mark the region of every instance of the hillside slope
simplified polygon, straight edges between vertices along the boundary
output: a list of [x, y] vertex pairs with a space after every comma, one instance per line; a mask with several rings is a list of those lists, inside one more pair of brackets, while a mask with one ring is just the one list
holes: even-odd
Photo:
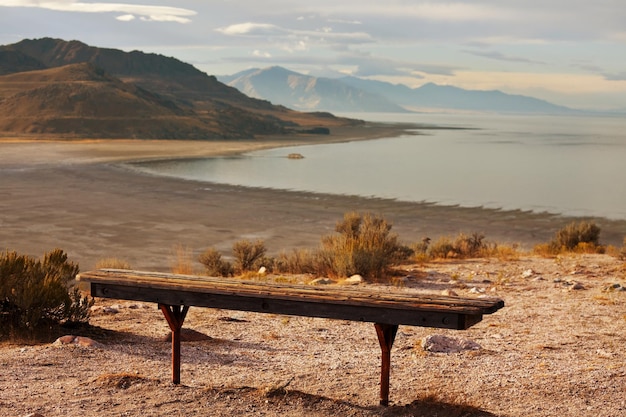
[[82, 137], [119, 138], [206, 139], [221, 137], [238, 137], [265, 131], [276, 132], [283, 128], [278, 124], [264, 127], [262, 120], [253, 115], [243, 114], [237, 115], [241, 123], [236, 127], [216, 123], [210, 118], [197, 114], [191, 106], [180, 105], [133, 84], [123, 82], [89, 63], [81, 63], [43, 70], [23, 72], [0, 76], [0, 132], [20, 134], [58, 134]]
[[[0, 81], [1, 135], [45, 133], [91, 137], [184, 138], [193, 139], [220, 138], [249, 138], [258, 135], [287, 133], [314, 126], [334, 127], [358, 123], [352, 120], [337, 118], [329, 114], [302, 113], [247, 96], [188, 64], [171, 57], [137, 51], [127, 52], [119, 50], [89, 46], [81, 42], [47, 38], [23, 41], [10, 45], [0, 46]], [[70, 72], [85, 71], [87, 67], [75, 67], [74, 64], [91, 64], [90, 73], [82, 77], [96, 77], [87, 81], [79, 78], [71, 79]], [[53, 68], [65, 68], [63, 76], [54, 73]], [[31, 74], [46, 68], [46, 74]]]

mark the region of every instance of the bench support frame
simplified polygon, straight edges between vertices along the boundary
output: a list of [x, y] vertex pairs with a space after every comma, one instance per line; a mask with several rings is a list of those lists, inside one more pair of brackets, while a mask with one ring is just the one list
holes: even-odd
[[[158, 304], [168, 323], [171, 330], [172, 356], [172, 384], [180, 384], [181, 354], [181, 336], [183, 324], [190, 306], [175, 306], [164, 304]], [[399, 325], [395, 325], [379, 323], [375, 323], [375, 327], [378, 339], [381, 349], [380, 401], [380, 405], [388, 406], [389, 402], [390, 371], [391, 365], [391, 350], [394, 343]]]
[[393, 325], [377, 323], [376, 322], [375, 327], [381, 349], [381, 367], [380, 390], [380, 404], [384, 406], [388, 406], [389, 402], [390, 366], [391, 364], [391, 351], [398, 329], [398, 325]]
[[159, 304], [159, 307], [163, 313], [170, 327], [171, 331], [172, 355], [172, 382], [175, 384], [180, 384], [181, 352], [181, 333], [183, 324], [190, 306], [172, 306], [163, 304]]

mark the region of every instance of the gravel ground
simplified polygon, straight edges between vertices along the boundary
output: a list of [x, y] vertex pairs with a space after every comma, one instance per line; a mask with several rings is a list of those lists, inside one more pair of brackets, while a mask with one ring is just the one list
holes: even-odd
[[[492, 295], [505, 299], [506, 307], [464, 332], [401, 326], [392, 353], [390, 407], [377, 406], [380, 354], [373, 324], [195, 308], [190, 310], [185, 326], [190, 340], [182, 343], [182, 385], [174, 386], [170, 381], [170, 344], [165, 340], [169, 329], [156, 305], [98, 299], [92, 314], [91, 328], [67, 332], [96, 341], [91, 347], [74, 344], [0, 344], [0, 416], [40, 415], [45, 417], [84, 415], [115, 416], [209, 415], [292, 416], [475, 416], [616, 417], [626, 415], [626, 290], [626, 268], [623, 262], [606, 255], [573, 255], [550, 259], [530, 257], [511, 261], [489, 259], [443, 262], [406, 266], [408, 278], [393, 290], [431, 292], [453, 291], [460, 296]], [[423, 338], [435, 334], [472, 339], [481, 349], [448, 354], [427, 352], [420, 346]]]

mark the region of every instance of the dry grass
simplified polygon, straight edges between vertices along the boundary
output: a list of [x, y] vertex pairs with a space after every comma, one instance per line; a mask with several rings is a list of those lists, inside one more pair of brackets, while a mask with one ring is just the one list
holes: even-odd
[[95, 269], [102, 269], [106, 268], [115, 269], [132, 269], [130, 263], [122, 259], [116, 258], [110, 257], [112, 258], [104, 258], [97, 261], [95, 265]]
[[194, 274], [192, 250], [188, 247], [178, 244], [173, 249], [173, 261], [171, 265], [171, 269], [172, 273], [190, 275]]
[[104, 374], [99, 376], [94, 382], [95, 382], [104, 386], [120, 389], [127, 389], [131, 386], [140, 383], [148, 382], [157, 383], [161, 382], [157, 379], [144, 377], [138, 374], [132, 373], [114, 373], [112, 374]]

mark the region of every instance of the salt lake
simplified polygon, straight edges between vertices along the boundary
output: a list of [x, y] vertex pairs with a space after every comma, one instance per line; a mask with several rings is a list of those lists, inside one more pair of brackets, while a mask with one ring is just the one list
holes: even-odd
[[[626, 220], [626, 119], [622, 117], [473, 114], [350, 114], [351, 117], [380, 122], [406, 122], [447, 127], [452, 129], [416, 129], [417, 134], [372, 140], [271, 149], [235, 156], [201, 159], [159, 161], [135, 164], [135, 168], [150, 173], [216, 183], [382, 198], [460, 206], [527, 210], [578, 216], [594, 216]], [[289, 153], [300, 153], [304, 159], [288, 159]]]

